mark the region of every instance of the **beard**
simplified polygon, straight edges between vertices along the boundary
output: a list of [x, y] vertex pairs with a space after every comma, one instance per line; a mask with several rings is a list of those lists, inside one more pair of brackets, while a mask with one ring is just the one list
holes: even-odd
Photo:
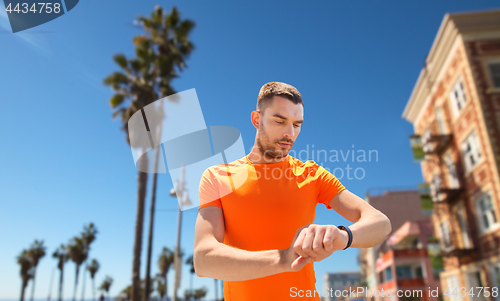
[[272, 160], [277, 160], [285, 157], [288, 155], [289, 149], [282, 149], [278, 147], [276, 143], [281, 141], [286, 142], [291, 144], [290, 149], [293, 145], [293, 141], [285, 139], [273, 141], [270, 141], [270, 139], [266, 132], [264, 127], [262, 123], [260, 123], [259, 130], [256, 143], [259, 150], [261, 154], [265, 159]]

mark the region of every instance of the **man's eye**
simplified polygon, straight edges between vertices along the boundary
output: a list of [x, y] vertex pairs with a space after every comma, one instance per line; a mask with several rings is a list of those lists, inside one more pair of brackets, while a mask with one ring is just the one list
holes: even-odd
[[297, 127], [295, 128], [299, 128], [301, 126], [297, 124], [293, 126]]
[[284, 122], [276, 121], [276, 123], [280, 124], [284, 124]]

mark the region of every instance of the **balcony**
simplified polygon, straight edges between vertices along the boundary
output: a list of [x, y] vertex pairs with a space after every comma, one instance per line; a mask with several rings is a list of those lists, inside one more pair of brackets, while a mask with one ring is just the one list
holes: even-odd
[[400, 258], [417, 257], [424, 257], [428, 256], [428, 250], [426, 249], [415, 249], [417, 248], [408, 249], [404, 248], [406, 249], [391, 249], [386, 252], [376, 259], [376, 266], [377, 268], [381, 266], [385, 263], [391, 261], [393, 261]]
[[401, 279], [397, 279], [397, 284], [398, 288], [407, 287], [411, 287], [424, 286], [425, 284], [425, 279], [420, 277], [418, 278], [411, 278]]
[[394, 254], [392, 255], [396, 258], [405, 257], [420, 257], [427, 256], [427, 254], [428, 256], [427, 249], [393, 249]]
[[452, 245], [451, 248], [446, 249], [442, 250], [442, 252], [443, 256], [450, 257], [474, 257], [475, 253], [479, 252], [477, 248], [453, 247]]
[[451, 204], [458, 200], [464, 189], [459, 187], [458, 183], [453, 187], [444, 187], [443, 183], [442, 183], [440, 175], [436, 174], [433, 178], [430, 184], [429, 183], [430, 192], [433, 202], [438, 203], [449, 203]]
[[410, 136], [410, 143], [413, 150], [414, 157], [415, 161], [419, 162], [425, 160], [426, 155], [440, 155], [450, 144], [453, 140], [453, 134], [445, 134], [437, 122], [432, 122], [428, 129], [421, 135], [415, 134]]
[[434, 134], [433, 135], [431, 131], [427, 131], [422, 137], [422, 146], [423, 150], [426, 155], [438, 155], [442, 153], [444, 149], [448, 146], [453, 139], [453, 134]]

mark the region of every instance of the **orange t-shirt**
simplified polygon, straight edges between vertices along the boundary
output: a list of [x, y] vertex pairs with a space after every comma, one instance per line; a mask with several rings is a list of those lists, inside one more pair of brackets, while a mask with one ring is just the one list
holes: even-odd
[[[223, 164], [212, 166], [204, 171], [199, 187], [199, 209], [209, 206], [217, 206], [223, 209], [225, 226], [224, 244], [244, 250], [253, 251], [284, 249], [289, 247], [298, 229], [314, 221], [316, 205], [320, 202], [330, 209], [329, 203], [335, 195], [345, 188], [334, 175], [313, 161], [302, 162], [288, 155], [286, 159], [278, 163], [266, 164], [253, 163], [246, 156], [227, 165]], [[315, 290], [316, 279], [312, 262], [297, 272], [286, 272], [244, 281], [223, 281], [224, 298], [226, 301], [287, 300], [320, 300], [321, 293]]]

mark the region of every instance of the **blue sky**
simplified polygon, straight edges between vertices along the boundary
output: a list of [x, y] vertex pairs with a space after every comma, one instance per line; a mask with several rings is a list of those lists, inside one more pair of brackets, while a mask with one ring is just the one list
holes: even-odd
[[[294, 147], [297, 152], [309, 148], [340, 151], [377, 150], [378, 159], [367, 162], [340, 161], [336, 162], [318, 162], [330, 169], [362, 168], [366, 174], [362, 179], [337, 177], [350, 190], [363, 198], [368, 189], [380, 187], [414, 187], [423, 180], [419, 165], [413, 162], [408, 137], [413, 131], [412, 126], [400, 117], [445, 13], [495, 8], [500, 2], [491, 0], [463, 1], [319, 1], [312, 3], [301, 1], [233, 1], [229, 2], [187, 1], [106, 1], [86, 0], [81, 2], [71, 12], [46, 24], [15, 34], [10, 31], [3, 6], [0, 6], [0, 100], [3, 108], [0, 120], [1, 155], [0, 184], [0, 299], [15, 299], [19, 297], [20, 279], [15, 257], [35, 239], [44, 239], [49, 253], [79, 233], [84, 225], [93, 221], [100, 231], [89, 256], [100, 260], [101, 268], [96, 277], [98, 285], [107, 274], [115, 279], [110, 294], [115, 295], [130, 283], [136, 200], [136, 170], [119, 121], [112, 119], [108, 100], [113, 91], [102, 85], [103, 78], [117, 68], [111, 58], [116, 53], [133, 54], [132, 37], [142, 32], [131, 25], [137, 14], [148, 15], [158, 3], [169, 10], [175, 4], [183, 16], [197, 22], [191, 36], [196, 48], [188, 62], [189, 67], [172, 84], [179, 91], [195, 88], [204, 114], [206, 124], [231, 126], [240, 129], [247, 154], [253, 143], [256, 131], [250, 122], [250, 112], [254, 110], [259, 89], [265, 82], [280, 81], [294, 85], [302, 94], [305, 103], [304, 122], [301, 133]], [[163, 246], [174, 247], [177, 221], [176, 201], [167, 195], [172, 186], [169, 175], [160, 175], [157, 204], [158, 210], [155, 223], [154, 262]], [[356, 261], [357, 249], [337, 252], [315, 266], [318, 290], [322, 288], [324, 273], [358, 269]], [[37, 274], [35, 298], [47, 298], [50, 276], [57, 262], [48, 255], [42, 259]], [[197, 208], [184, 211], [182, 246], [186, 253], [192, 253]], [[350, 224], [344, 218], [320, 205], [317, 210], [316, 224]], [[68, 299], [73, 291], [74, 265], [70, 262], [66, 267], [64, 294]], [[194, 288], [205, 286], [209, 289], [209, 298], [213, 298], [213, 280], [194, 276]], [[182, 292], [189, 286], [188, 267], [183, 272]], [[91, 295], [88, 281], [86, 297]], [[51, 295], [56, 296], [56, 284]], [[169, 283], [173, 285], [173, 271]]]

